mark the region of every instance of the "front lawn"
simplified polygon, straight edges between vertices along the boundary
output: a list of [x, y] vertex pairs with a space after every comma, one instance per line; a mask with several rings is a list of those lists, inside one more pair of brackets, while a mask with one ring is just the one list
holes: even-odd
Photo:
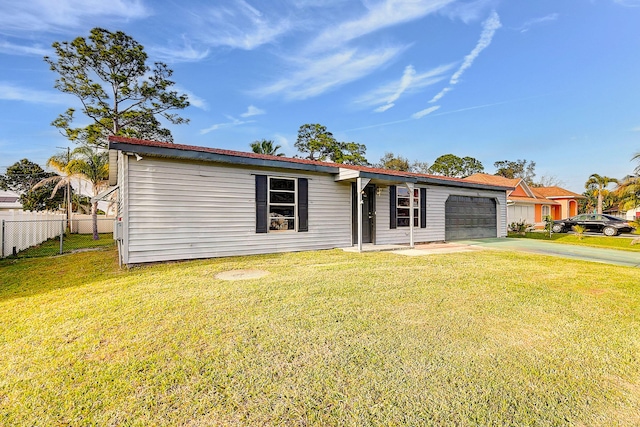
[[[523, 235], [509, 232], [508, 238], [526, 238], [550, 241], [557, 243], [604, 248], [617, 249], [640, 252], [640, 243], [631, 245], [634, 238], [620, 237], [614, 237], [591, 235], [583, 235], [581, 240], [576, 234], [568, 233], [552, 233], [550, 239], [548, 233], [540, 232], [528, 232]], [[640, 234], [636, 237], [640, 238]]]
[[[334, 425], [345, 426], [380, 425], [639, 425], [640, 419], [640, 275], [639, 269], [502, 251], [483, 251], [411, 257], [385, 252], [358, 254], [335, 250], [172, 263], [119, 271], [114, 249], [52, 257], [0, 261], [0, 425], [189, 425]], [[270, 273], [259, 279], [225, 281], [214, 278], [218, 272], [256, 268]]]

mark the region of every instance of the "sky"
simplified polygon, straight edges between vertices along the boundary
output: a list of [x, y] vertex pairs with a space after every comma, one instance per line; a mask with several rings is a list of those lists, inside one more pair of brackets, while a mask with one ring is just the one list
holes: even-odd
[[[375, 164], [387, 152], [430, 164], [441, 155], [471, 156], [482, 162], [486, 173], [495, 173], [494, 161], [523, 159], [536, 162], [536, 179], [548, 178], [579, 194], [591, 173], [622, 179], [638, 165], [630, 159], [640, 151], [640, 0], [218, 0], [29, 0], [0, 0], [0, 172], [24, 157], [44, 166], [48, 158], [70, 144], [50, 123], [69, 107], [79, 108], [77, 99], [54, 89], [56, 77], [42, 58], [54, 54], [50, 44], [87, 36], [93, 27], [125, 32], [145, 47], [150, 63], [161, 60], [172, 69], [177, 91], [188, 94], [192, 106], [178, 113], [191, 121], [186, 125], [167, 125], [176, 143], [248, 151], [253, 140], [272, 139], [287, 156], [294, 156], [298, 128], [305, 123], [321, 123], [340, 141], [364, 143], [368, 161]], [[73, 124], [89, 124], [80, 115]]]

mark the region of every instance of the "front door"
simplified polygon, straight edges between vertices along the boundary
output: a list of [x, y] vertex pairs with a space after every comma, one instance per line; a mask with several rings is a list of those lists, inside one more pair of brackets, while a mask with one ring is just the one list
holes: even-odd
[[[362, 243], [371, 243], [374, 241], [375, 189], [375, 185], [367, 185], [362, 196], [363, 203], [361, 207], [362, 211]], [[356, 185], [355, 182], [352, 186], [352, 226], [353, 244], [358, 244], [358, 238], [357, 227], [358, 225], [358, 216], [356, 208], [358, 203], [356, 189]]]

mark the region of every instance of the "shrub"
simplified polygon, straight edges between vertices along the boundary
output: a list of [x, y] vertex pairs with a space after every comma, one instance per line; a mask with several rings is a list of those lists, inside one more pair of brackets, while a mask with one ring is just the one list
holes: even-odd
[[516, 222], [512, 222], [509, 226], [509, 231], [511, 231], [517, 233], [521, 235], [525, 235], [526, 231], [533, 225], [526, 223], [526, 221], [522, 219], [519, 220], [521, 221]]
[[584, 233], [586, 229], [584, 226], [576, 225], [572, 227], [572, 229], [575, 233], [578, 239], [578, 240], [582, 240], [584, 236]]

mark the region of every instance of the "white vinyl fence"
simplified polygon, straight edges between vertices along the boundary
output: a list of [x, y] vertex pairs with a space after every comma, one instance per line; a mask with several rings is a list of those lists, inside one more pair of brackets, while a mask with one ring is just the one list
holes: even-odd
[[[78, 234], [93, 234], [93, 227], [92, 216], [89, 214], [71, 214], [71, 233]], [[115, 217], [102, 215], [98, 215], [98, 219], [97, 223], [98, 227], [98, 233], [112, 233], [113, 231], [115, 221]]]
[[[60, 213], [38, 212], [27, 212], [19, 210], [0, 211], [0, 222], [1, 226], [0, 235], [1, 256], [5, 257], [41, 243], [64, 233], [65, 224], [66, 218], [65, 214]], [[19, 223], [23, 226], [7, 228], [6, 223]]]

